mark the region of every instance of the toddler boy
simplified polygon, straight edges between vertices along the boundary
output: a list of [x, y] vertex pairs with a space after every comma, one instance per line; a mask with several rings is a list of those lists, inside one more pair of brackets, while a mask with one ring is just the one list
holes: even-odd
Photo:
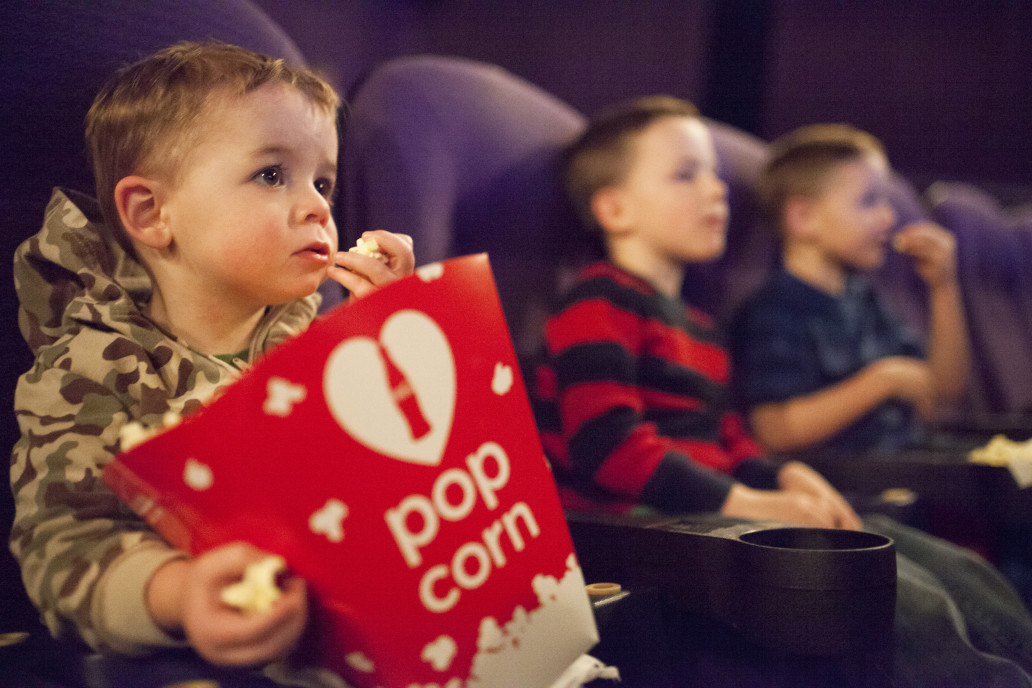
[[661, 96], [638, 99], [600, 115], [568, 150], [564, 169], [568, 193], [584, 224], [603, 244], [607, 259], [584, 268], [546, 327], [547, 360], [539, 371], [536, 393], [542, 437], [567, 509], [624, 511], [640, 507], [671, 513], [717, 511], [730, 516], [777, 520], [810, 526], [860, 528], [860, 520], [840, 494], [811, 468], [797, 461], [777, 467], [758, 458], [760, 453], [728, 406], [728, 358], [710, 318], [682, 303], [680, 296], [686, 263], [716, 260], [724, 251], [728, 209], [725, 185], [717, 175], [716, 156], [710, 135], [693, 104]]
[[[889, 200], [890, 169], [883, 147], [873, 136], [846, 125], [815, 125], [802, 128], [774, 142], [759, 183], [761, 203], [781, 238], [782, 268], [742, 308], [731, 328], [737, 394], [748, 413], [755, 436], [772, 451], [795, 451], [821, 448], [842, 451], [892, 451], [917, 443], [921, 418], [929, 418], [939, 404], [957, 399], [965, 390], [968, 367], [968, 344], [962, 300], [956, 275], [955, 240], [946, 230], [930, 222], [911, 223], [892, 236], [895, 214]], [[862, 274], [881, 266], [888, 244], [910, 257], [929, 290], [930, 320], [927, 355], [875, 296]]]
[[99, 93], [88, 115], [86, 132], [94, 167], [98, 203], [82, 195], [55, 189], [41, 232], [20, 246], [15, 259], [22, 332], [36, 356], [34, 367], [20, 378], [15, 404], [22, 435], [14, 450], [10, 475], [17, 508], [10, 542], [30, 595], [55, 637], [79, 637], [96, 649], [134, 654], [165, 646], [189, 645], [209, 661], [225, 665], [253, 665], [284, 657], [302, 634], [309, 616], [304, 582], [293, 578], [270, 611], [245, 613], [220, 603], [219, 592], [265, 554], [244, 543], [225, 545], [193, 559], [171, 547], [107, 489], [99, 475], [119, 450], [119, 430], [131, 421], [157, 426], [166, 412], [189, 414], [239, 375], [238, 370], [311, 323], [320, 301], [316, 290], [328, 275], [359, 297], [412, 271], [414, 259], [409, 238], [380, 231], [367, 233], [378, 242], [385, 259], [339, 251], [331, 209], [337, 166], [337, 93], [311, 71], [228, 45], [183, 43], [167, 48], [126, 68]]

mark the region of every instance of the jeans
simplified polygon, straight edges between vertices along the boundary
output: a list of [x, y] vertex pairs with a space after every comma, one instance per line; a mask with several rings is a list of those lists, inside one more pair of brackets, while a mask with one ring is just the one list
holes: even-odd
[[1000, 573], [977, 554], [879, 515], [865, 517], [865, 529], [892, 538], [896, 544], [898, 581], [892, 664], [893, 685], [902, 687], [919, 686], [981, 687], [990, 686], [1032, 686], [1032, 620], [1020, 596]]

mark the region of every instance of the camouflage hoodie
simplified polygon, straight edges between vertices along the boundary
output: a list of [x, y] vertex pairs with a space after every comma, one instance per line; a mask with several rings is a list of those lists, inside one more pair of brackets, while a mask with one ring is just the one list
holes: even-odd
[[[14, 405], [22, 434], [12, 453], [11, 481], [17, 509], [9, 545], [20, 563], [26, 588], [55, 638], [77, 634], [92, 647], [136, 655], [154, 646], [177, 644], [153, 623], [144, 604], [144, 586], [156, 567], [182, 554], [174, 550], [113, 495], [100, 478], [101, 469], [118, 453], [120, 428], [131, 419], [157, 425], [167, 410], [188, 414], [239, 374], [233, 366], [196, 350], [158, 327], [140, 311], [151, 295], [150, 276], [102, 222], [96, 201], [73, 192], [54, 190], [41, 231], [20, 246], [15, 255], [15, 283], [20, 305], [20, 328], [35, 356], [34, 366], [19, 379]], [[315, 315], [319, 294], [269, 310], [250, 344], [249, 361], [305, 328]]]

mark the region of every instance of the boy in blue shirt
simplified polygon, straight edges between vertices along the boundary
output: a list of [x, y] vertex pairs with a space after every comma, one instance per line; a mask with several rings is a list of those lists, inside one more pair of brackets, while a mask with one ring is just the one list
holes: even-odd
[[[846, 451], [891, 451], [914, 445], [920, 437], [920, 421], [931, 417], [938, 405], [958, 399], [965, 389], [968, 375], [968, 342], [961, 294], [956, 275], [955, 240], [946, 230], [930, 222], [914, 222], [891, 234], [896, 218], [888, 197], [890, 169], [883, 147], [872, 135], [845, 125], [812, 125], [797, 130], [774, 142], [759, 184], [761, 202], [781, 241], [782, 267], [741, 309], [731, 328], [736, 386], [756, 437], [771, 450], [788, 452], [819, 448]], [[894, 248], [912, 259], [916, 270], [929, 289], [930, 321], [927, 353], [882, 305], [861, 273], [881, 267], [890, 239]]]

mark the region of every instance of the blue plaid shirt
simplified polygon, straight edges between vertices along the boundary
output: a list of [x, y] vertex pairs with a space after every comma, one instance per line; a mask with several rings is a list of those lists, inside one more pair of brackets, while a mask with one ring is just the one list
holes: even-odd
[[[923, 357], [922, 347], [883, 306], [866, 280], [858, 276], [850, 277], [843, 295], [834, 298], [781, 270], [742, 307], [730, 328], [736, 391], [739, 402], [746, 408], [808, 394], [844, 380], [880, 358], [895, 355]], [[821, 449], [847, 452], [896, 450], [915, 444], [920, 436], [920, 425], [910, 405], [893, 401], [883, 404], [822, 444]]]

